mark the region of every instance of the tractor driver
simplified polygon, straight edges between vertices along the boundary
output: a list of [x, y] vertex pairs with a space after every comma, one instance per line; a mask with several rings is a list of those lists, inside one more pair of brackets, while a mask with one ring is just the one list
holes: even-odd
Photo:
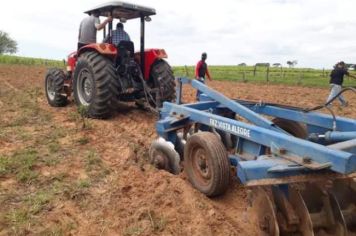
[[124, 29], [124, 25], [121, 23], [117, 23], [116, 28], [116, 30], [113, 30], [112, 35], [112, 44], [117, 45], [122, 41], [131, 41], [130, 38], [130, 37], [126, 31]]
[[99, 14], [101, 14], [97, 11], [89, 12], [89, 16], [85, 17], [82, 21], [80, 25], [79, 31], [78, 42], [78, 50], [82, 47], [88, 44], [92, 43], [96, 43], [96, 37], [97, 31], [103, 29], [106, 25], [107, 23], [112, 21], [114, 19], [110, 16], [102, 23], [100, 23]]

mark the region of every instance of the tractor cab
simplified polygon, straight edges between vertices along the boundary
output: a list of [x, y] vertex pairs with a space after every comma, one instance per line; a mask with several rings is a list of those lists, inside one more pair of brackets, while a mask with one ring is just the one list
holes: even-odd
[[[128, 57], [132, 58], [135, 56], [136, 58], [140, 65], [142, 71], [145, 71], [145, 22], [151, 22], [151, 16], [156, 14], [156, 10], [152, 8], [147, 7], [125, 2], [117, 1], [105, 3], [84, 12], [87, 14], [97, 13], [99, 16], [106, 17], [112, 16], [114, 20], [117, 19], [124, 24], [127, 20], [140, 19], [141, 26], [140, 35], [140, 52], [136, 56], [134, 54], [134, 43], [131, 41], [120, 41], [120, 44], [114, 45], [117, 49], [116, 64], [122, 64]], [[103, 38], [105, 43], [112, 44], [113, 42], [113, 22], [109, 22], [106, 26], [103, 31]]]

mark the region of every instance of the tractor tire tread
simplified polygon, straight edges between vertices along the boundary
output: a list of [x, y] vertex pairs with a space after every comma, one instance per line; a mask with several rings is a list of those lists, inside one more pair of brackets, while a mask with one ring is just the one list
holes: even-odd
[[[217, 136], [210, 132], [200, 132], [191, 136], [188, 140], [184, 150], [185, 169], [187, 172], [188, 178], [194, 187], [208, 196], [211, 197], [217, 196], [223, 194], [227, 189], [229, 184], [230, 176], [230, 165], [228, 159], [227, 152], [224, 146]], [[211, 166], [212, 175], [212, 179], [208, 189], [204, 189], [200, 188], [199, 184], [194, 180], [194, 175], [189, 156], [190, 148], [192, 148], [192, 145], [199, 145], [207, 151], [209, 157], [207, 159]]]
[[[45, 83], [46, 93], [47, 99], [49, 104], [54, 107], [63, 107], [67, 105], [68, 101], [67, 96], [62, 95], [64, 88], [64, 81], [66, 78], [66, 76], [63, 70], [58, 68], [53, 68], [49, 69], [46, 75], [46, 79]], [[47, 86], [47, 80], [50, 79], [50, 75], [52, 77], [54, 81], [54, 85], [55, 95], [53, 100], [49, 99], [48, 95]]]
[[[115, 69], [112, 62], [107, 58], [99, 54], [100, 53], [89, 51], [91, 52], [85, 52], [79, 59], [77, 65], [80, 68], [84, 66], [87, 66], [93, 75], [95, 83], [95, 97], [92, 102], [88, 107], [87, 116], [94, 118], [104, 119], [110, 117], [114, 110], [113, 103], [116, 103], [117, 97], [115, 91], [118, 91], [117, 83], [114, 81], [117, 79], [116, 76]], [[78, 98], [76, 86], [76, 80], [78, 76], [77, 71], [75, 71], [74, 80], [74, 95], [77, 105], [81, 105], [81, 104]]]

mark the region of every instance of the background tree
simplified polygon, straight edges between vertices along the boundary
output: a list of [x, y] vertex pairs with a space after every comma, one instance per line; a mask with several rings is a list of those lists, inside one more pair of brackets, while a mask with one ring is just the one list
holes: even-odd
[[255, 66], [258, 67], [270, 67], [270, 63], [256, 63]]
[[274, 63], [273, 66], [276, 67], [281, 67], [282, 66], [281, 63]]
[[0, 54], [8, 53], [12, 54], [17, 52], [17, 43], [15, 40], [11, 39], [7, 33], [0, 30]]
[[298, 62], [297, 60], [292, 60], [294, 61], [287, 61], [287, 65], [291, 68], [295, 66]]

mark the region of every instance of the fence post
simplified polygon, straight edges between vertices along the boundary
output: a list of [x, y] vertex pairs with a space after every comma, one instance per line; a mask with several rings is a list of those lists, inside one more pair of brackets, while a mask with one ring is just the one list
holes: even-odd
[[243, 76], [243, 82], [247, 82], [246, 77], [245, 71], [242, 72]]
[[254, 71], [254, 77], [256, 77], [256, 73], [257, 67], [255, 64]]
[[266, 77], [266, 81], [269, 82], [269, 67], [267, 67]]

